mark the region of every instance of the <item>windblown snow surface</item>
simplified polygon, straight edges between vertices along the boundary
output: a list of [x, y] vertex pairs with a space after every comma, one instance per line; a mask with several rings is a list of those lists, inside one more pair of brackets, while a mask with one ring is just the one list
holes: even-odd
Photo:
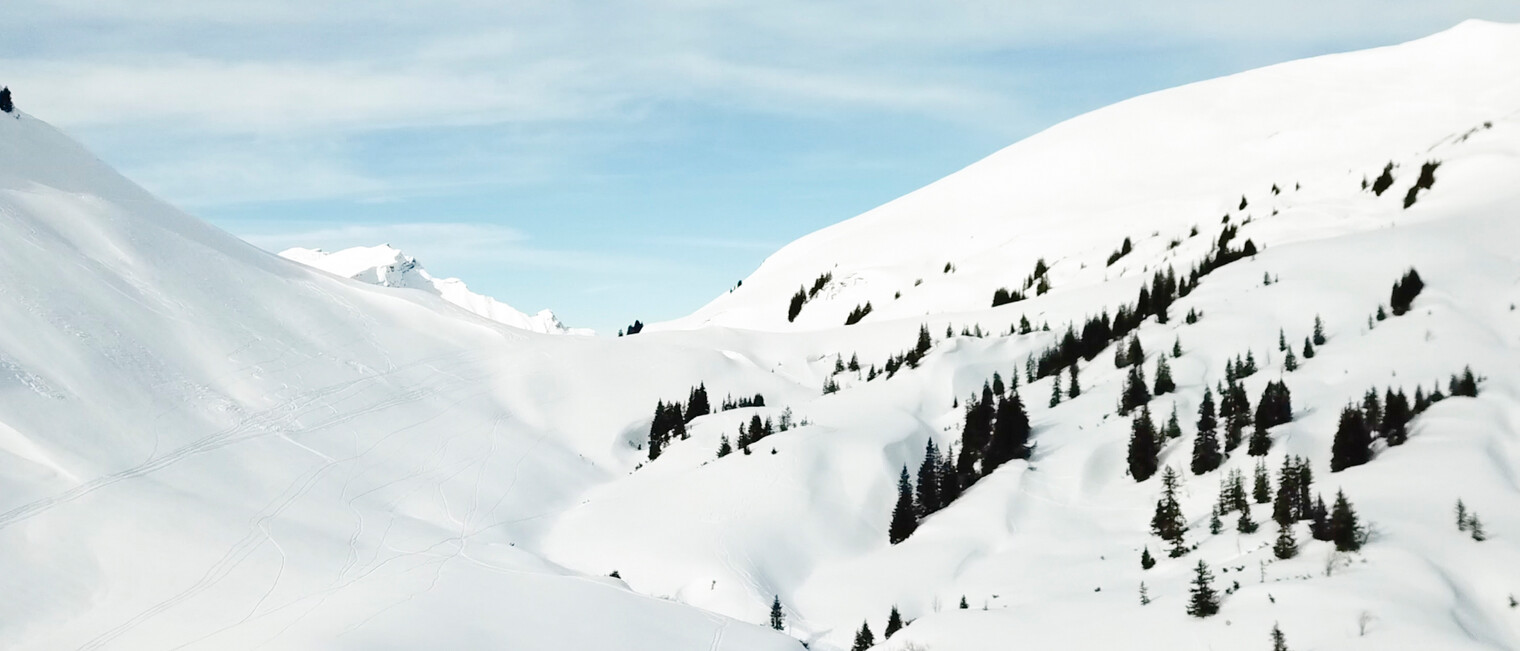
[[[255, 249], [148, 196], [37, 118], [0, 117], [0, 593], [0, 647], [23, 649], [752, 649], [846, 649], [866, 621], [883, 649], [1265, 649], [1274, 622], [1294, 649], [1520, 649], [1520, 485], [1520, 27], [1475, 22], [1400, 46], [1294, 62], [1137, 98], [1063, 123], [913, 194], [784, 247], [738, 288], [689, 317], [624, 338], [548, 337], [472, 316], [430, 292], [344, 280]], [[1141, 570], [1140, 550], [1164, 548], [1147, 530], [1160, 479], [1137, 483], [1124, 472], [1129, 420], [1114, 415], [1122, 376], [1109, 350], [1081, 367], [1083, 394], [1049, 409], [1050, 379], [1019, 387], [1034, 425], [1035, 458], [1004, 465], [895, 546], [886, 541], [900, 467], [917, 467], [926, 441], [955, 442], [965, 400], [996, 372], [1013, 377], [1071, 322], [1130, 301], [1157, 268], [1190, 268], [1219, 236], [1226, 216], [1261, 252], [1223, 267], [1137, 333], [1149, 351], [1183, 348], [1171, 367], [1180, 389], [1149, 404], [1153, 414], [1181, 413], [1184, 435], [1164, 448], [1161, 462], [1180, 469], [1191, 554]], [[1291, 387], [1295, 419], [1272, 430], [1271, 468], [1287, 453], [1310, 458], [1320, 494], [1343, 489], [1375, 531], [1366, 547], [1324, 572], [1332, 548], [1299, 530], [1300, 556], [1276, 561], [1268, 509], [1256, 508], [1259, 533], [1209, 535], [1206, 522], [1224, 472], [1255, 467], [1241, 447], [1220, 470], [1196, 477], [1186, 471], [1197, 404], [1235, 356], [1250, 350], [1264, 370], [1244, 380], [1253, 404], [1270, 379]], [[1415, 420], [1406, 445], [1379, 449], [1371, 463], [1331, 474], [1328, 453], [1340, 408], [1372, 387], [1430, 388], [1468, 363], [1484, 379], [1479, 397], [1442, 400]], [[681, 400], [701, 381], [712, 396], [764, 394], [766, 405], [702, 416], [652, 464], [642, 448], [657, 400]], [[926, 323], [936, 342], [921, 364], [885, 380], [838, 374], [839, 392], [821, 394], [839, 356], [877, 365], [909, 347]], [[719, 440], [755, 414], [776, 417], [786, 408], [811, 423], [765, 439], [751, 453], [714, 458]], [[1214, 567], [1223, 609], [1208, 620], [1186, 617], [1187, 583], [1198, 558]], [[1368, 323], [1395, 280], [1413, 266], [1427, 283], [1408, 314]], [[1301, 342], [1320, 315], [1328, 341], [1295, 372], [1284, 371], [1277, 336]], [[1051, 266], [1049, 293], [989, 309], [995, 288], [1019, 288], [1040, 257]], [[1456, 529], [1451, 509], [1458, 497], [1481, 515], [1491, 539], [1478, 543]], [[793, 322], [785, 319], [790, 295], [827, 271], [833, 276]], [[1402, 201], [1426, 161], [1441, 161], [1433, 184], [1406, 210]], [[1392, 162], [1393, 186], [1379, 197], [1361, 187]], [[776, 595], [786, 609], [785, 635], [763, 628]], [[887, 641], [880, 633], [894, 604], [911, 623]], [[1003, 335], [1022, 316], [1056, 331]], [[869, 300], [874, 311], [848, 328], [844, 316]], [[1135, 251], [1108, 266], [1105, 261], [1127, 236]], [[992, 334], [945, 337], [948, 325]]]
[[472, 292], [460, 278], [435, 278], [414, 258], [391, 246], [385, 244], [370, 247], [360, 246], [329, 252], [319, 249], [293, 248], [280, 252], [279, 256], [337, 275], [387, 287], [408, 287], [438, 294], [446, 301], [485, 318], [521, 329], [547, 334], [569, 334], [592, 335], [593, 331], [581, 328], [573, 329], [566, 327], [551, 310], [545, 309], [531, 316], [491, 297]]

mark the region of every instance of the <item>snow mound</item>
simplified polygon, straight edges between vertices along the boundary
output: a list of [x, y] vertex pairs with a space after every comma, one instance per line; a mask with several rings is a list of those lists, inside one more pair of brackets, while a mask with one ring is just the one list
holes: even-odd
[[379, 286], [418, 289], [441, 296], [444, 300], [479, 316], [520, 329], [547, 334], [594, 335], [593, 330], [582, 328], [567, 328], [551, 310], [545, 309], [531, 316], [493, 298], [470, 291], [462, 280], [455, 278], [436, 278], [418, 263], [416, 259], [387, 244], [369, 247], [353, 247], [334, 252], [296, 247], [280, 252], [280, 256], [332, 274]]

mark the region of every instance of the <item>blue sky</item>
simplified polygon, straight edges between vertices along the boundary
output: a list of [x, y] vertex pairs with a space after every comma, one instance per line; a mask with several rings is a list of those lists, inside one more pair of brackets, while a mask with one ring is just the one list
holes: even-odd
[[1395, 43], [1439, 31], [1470, 17], [1520, 22], [1520, 4], [1509, 0], [1281, 2], [1096, 0], [1088, 3], [774, 0], [613, 2], [462, 0], [411, 2], [283, 0], [7, 0], [0, 12], [0, 83], [11, 86], [20, 107], [67, 130], [127, 175], [187, 210], [272, 251], [296, 245], [332, 248], [388, 242], [418, 257], [435, 275], [452, 276], [528, 312], [552, 307], [566, 323], [611, 333], [635, 319], [653, 322], [686, 314], [727, 289], [790, 240], [900, 196], [1063, 119], [1141, 93], [1306, 56]]

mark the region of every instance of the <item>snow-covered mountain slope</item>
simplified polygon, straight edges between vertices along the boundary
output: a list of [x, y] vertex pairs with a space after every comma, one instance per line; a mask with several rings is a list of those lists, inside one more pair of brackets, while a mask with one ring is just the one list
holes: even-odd
[[[779, 396], [785, 389], [717, 352], [621, 346], [588, 338], [546, 337], [460, 315], [435, 294], [352, 283], [264, 253], [150, 197], [31, 115], [5, 115], [0, 124], [0, 356], [0, 642], [6, 649], [298, 649], [491, 648], [792, 649], [797, 643], [760, 628], [628, 591], [616, 580], [587, 577], [546, 562], [527, 548], [585, 489], [621, 475], [637, 451], [619, 440], [634, 408], [590, 409], [602, 396], [671, 390], [685, 379], [656, 370], [663, 359], [681, 357], [684, 371], [705, 366]], [[615, 364], [590, 376], [599, 359]]]
[[567, 328], [548, 308], [530, 316], [493, 298], [470, 291], [462, 280], [455, 278], [436, 278], [420, 265], [416, 259], [391, 246], [384, 244], [370, 247], [354, 247], [333, 252], [296, 247], [280, 252], [280, 256], [339, 276], [386, 287], [402, 287], [418, 289], [439, 295], [446, 301], [487, 319], [526, 330], [547, 334], [566, 334], [593, 335], [593, 331], [582, 328]]
[[[715, 325], [772, 330], [824, 328], [841, 325], [853, 308], [871, 302], [873, 321], [986, 307], [998, 287], [1018, 290], [1041, 257], [1054, 268], [1050, 280], [1057, 287], [1089, 287], [1140, 269], [1132, 258], [1109, 268], [1104, 261], [1128, 236], [1147, 254], [1156, 253], [1194, 226], [1215, 226], [1224, 214], [1265, 218], [1273, 211], [1357, 196], [1362, 177], [1377, 174], [1388, 160], [1402, 164], [1397, 194], [1400, 198], [1433, 148], [1485, 122], [1512, 118], [1520, 105], [1520, 27], [1472, 20], [1440, 34], [1401, 45], [1297, 61], [1142, 96], [1073, 119], [1013, 145], [946, 178], [860, 216], [803, 237], [773, 255], [739, 287], [689, 316], [651, 329]], [[832, 278], [789, 324], [789, 299], [827, 272]], [[1350, 228], [1378, 228], [1337, 220], [1311, 232], [1295, 231], [1293, 238], [1333, 236]], [[1237, 212], [1243, 196], [1250, 204]]]
[[[0, 639], [8, 649], [264, 648], [761, 649], [849, 649], [863, 621], [887, 651], [1029, 648], [1266, 649], [1275, 623], [1293, 649], [1520, 649], [1520, 393], [1520, 88], [1520, 27], [1474, 23], [1403, 46], [1297, 62], [1140, 98], [1063, 124], [908, 197], [786, 247], [739, 289], [687, 319], [626, 338], [548, 337], [464, 316], [433, 293], [350, 282], [262, 253], [154, 200], [30, 116], [0, 125], [0, 412]], [[1071, 370], [1029, 381], [1026, 369], [1086, 318], [1132, 305], [1158, 269], [1187, 275], [1229, 233], [1232, 257], [1135, 329], [1152, 379], [1164, 350], [1177, 388], [1146, 403], [1159, 425], [1178, 412], [1180, 437], [1164, 441], [1158, 462], [1179, 470], [1186, 555], [1170, 559], [1149, 526], [1162, 482], [1127, 474], [1131, 420], [1115, 413], [1128, 369], [1116, 368], [1114, 343], [1078, 362], [1080, 396], [1048, 399]], [[959, 452], [966, 404], [995, 373], [1017, 383], [1033, 429], [1034, 454], [988, 473], [896, 545], [887, 539], [901, 469], [918, 469], [927, 441]], [[1281, 467], [1286, 454], [1304, 457], [1327, 501], [1343, 489], [1373, 532], [1360, 552], [1340, 553], [1296, 522], [1299, 556], [1278, 561], [1271, 505], [1252, 504], [1258, 532], [1209, 531], [1210, 512], [1228, 472]], [[1270, 381], [1292, 391], [1292, 421], [1267, 430], [1270, 451], [1257, 458], [1241, 445], [1216, 470], [1189, 472], [1203, 392], [1221, 386], [1226, 364], [1249, 352], [1261, 369], [1239, 381], [1254, 407]], [[1373, 388], [1428, 392], [1468, 364], [1481, 378], [1479, 396], [1445, 398], [1414, 418], [1405, 444], [1373, 443], [1371, 463], [1331, 472], [1331, 444], [1342, 408]], [[657, 401], [684, 401], [702, 383], [712, 402], [761, 393], [765, 403], [698, 416], [651, 461], [646, 443]], [[1222, 609], [1206, 620], [1184, 614], [1192, 566], [1210, 564]], [[778, 423], [788, 411], [797, 425], [720, 458], [716, 451], [756, 416]], [[1374, 317], [1410, 266], [1426, 283], [1406, 315]], [[1043, 256], [1050, 290], [994, 309], [994, 289], [1018, 290]], [[1479, 543], [1452, 522], [1457, 499], [1481, 515], [1489, 538]], [[1288, 368], [1279, 333], [1298, 351], [1319, 318], [1326, 342]], [[917, 342], [921, 326], [933, 336], [916, 363], [870, 377]], [[788, 325], [788, 299], [825, 271], [833, 273]], [[776, 598], [790, 639], [762, 629]], [[908, 625], [883, 641], [886, 616], [895, 605]], [[847, 328], [844, 314], [870, 300], [874, 310]], [[1439, 161], [1427, 189], [1413, 190], [1426, 163]], [[1133, 250], [1107, 264], [1126, 236]], [[834, 371], [857, 356], [864, 371]]]

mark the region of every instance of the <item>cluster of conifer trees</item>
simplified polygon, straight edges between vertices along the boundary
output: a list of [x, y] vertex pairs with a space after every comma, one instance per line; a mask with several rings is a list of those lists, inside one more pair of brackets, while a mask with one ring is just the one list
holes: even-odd
[[788, 311], [788, 321], [792, 323], [800, 313], [805, 303], [815, 297], [832, 279], [832, 272], [825, 272], [816, 278], [811, 288], [807, 289], [800, 287], [790, 300]]
[[[1417, 387], [1413, 401], [1406, 397], [1402, 389], [1395, 391], [1390, 388], [1385, 391], [1381, 400], [1376, 388], [1368, 389], [1360, 405], [1349, 404], [1343, 408], [1332, 447], [1331, 469], [1335, 472], [1367, 463], [1372, 457], [1372, 445], [1375, 439], [1382, 439], [1388, 446], [1398, 446], [1408, 440], [1408, 422], [1434, 404], [1446, 398], [1438, 385], [1427, 395], [1422, 387]], [[1452, 374], [1446, 387], [1452, 396], [1477, 397], [1479, 380], [1467, 366], [1461, 374]]]
[[917, 527], [918, 522], [953, 502], [962, 492], [1003, 464], [1016, 459], [1029, 459], [1032, 453], [1030, 423], [1017, 389], [1016, 373], [1013, 385], [1004, 387], [1001, 375], [995, 374], [992, 382], [984, 384], [980, 396], [968, 398], [964, 407], [965, 416], [958, 450], [952, 449], [942, 453], [932, 439], [926, 443], [925, 454], [918, 471], [916, 487], [906, 465], [902, 468], [897, 499], [889, 529], [889, 538], [893, 545], [908, 538]]

